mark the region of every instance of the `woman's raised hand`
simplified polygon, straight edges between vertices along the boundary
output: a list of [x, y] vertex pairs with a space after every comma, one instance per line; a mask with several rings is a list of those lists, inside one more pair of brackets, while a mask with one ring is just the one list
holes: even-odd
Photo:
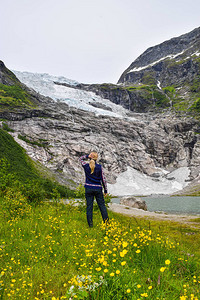
[[88, 157], [91, 159], [95, 158], [94, 157], [93, 153], [90, 153]]

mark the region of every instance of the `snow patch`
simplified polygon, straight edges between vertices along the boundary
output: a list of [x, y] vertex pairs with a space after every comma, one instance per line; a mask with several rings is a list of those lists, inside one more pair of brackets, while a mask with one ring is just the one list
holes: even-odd
[[192, 56], [194, 55], [199, 56], [200, 56], [200, 52], [196, 51]]
[[[189, 56], [187, 56], [187, 57], [183, 59], [185, 61], [189, 59], [191, 59], [192, 56], [200, 56], [200, 52], [197, 51], [195, 52]], [[178, 62], [180, 62], [180, 60], [175, 61]]]
[[163, 194], [170, 194], [178, 191], [182, 189], [189, 184], [185, 181], [189, 178], [190, 171], [189, 168], [185, 167], [178, 168], [178, 169], [170, 173], [165, 170], [161, 170], [161, 176], [155, 179], [140, 172], [130, 167], [128, 167], [126, 171], [122, 173], [118, 176], [115, 184], [108, 184], [108, 192], [115, 196], [136, 195], [140, 195]]
[[162, 89], [161, 86], [161, 82], [159, 80], [157, 83], [157, 87], [160, 89]]
[[130, 70], [128, 73], [133, 72], [138, 72], [145, 69], [149, 67], [151, 67], [156, 64], [159, 63], [159, 62], [169, 58], [169, 59], [173, 59], [178, 56], [184, 53], [184, 51], [183, 51], [179, 53], [174, 55], [175, 54], [168, 55], [152, 63], [142, 67], [138, 67], [138, 68], [136, 67]]

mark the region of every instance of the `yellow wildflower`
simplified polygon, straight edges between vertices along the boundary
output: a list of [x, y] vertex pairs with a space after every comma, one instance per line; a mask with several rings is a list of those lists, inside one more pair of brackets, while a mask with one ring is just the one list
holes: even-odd
[[123, 245], [122, 243], [123, 248], [127, 247], [128, 243], [124, 241], [123, 240]]
[[125, 256], [125, 253], [126, 255], [128, 251], [125, 249], [121, 252], [120, 251], [120, 256], [123, 257]]
[[170, 260], [168, 258], [166, 261], [165, 259], [165, 264], [168, 265], [170, 264]]
[[126, 255], [122, 252], [120, 252], [120, 256], [123, 257]]
[[141, 294], [142, 297], [148, 297], [148, 294], [146, 293]]
[[164, 272], [166, 268], [167, 267], [161, 267], [160, 270], [162, 272]]

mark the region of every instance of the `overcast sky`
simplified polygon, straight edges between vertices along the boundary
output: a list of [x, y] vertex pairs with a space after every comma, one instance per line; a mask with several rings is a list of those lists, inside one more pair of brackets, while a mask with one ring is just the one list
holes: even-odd
[[0, 0], [0, 57], [9, 69], [59, 75], [85, 83], [100, 83], [107, 82], [116, 83], [124, 70], [141, 54], [148, 48], [171, 38], [188, 32], [200, 26], [200, 0], [194, 0], [71, 0]]

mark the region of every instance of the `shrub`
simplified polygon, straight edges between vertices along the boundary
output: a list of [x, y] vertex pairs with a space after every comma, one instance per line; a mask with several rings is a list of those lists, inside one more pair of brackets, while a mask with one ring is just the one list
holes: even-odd
[[161, 107], [168, 107], [170, 106], [170, 102], [168, 98], [163, 94], [157, 91], [154, 91], [154, 97], [156, 100], [156, 106]]
[[173, 86], [170, 86], [163, 88], [163, 90], [167, 95], [172, 96], [173, 96], [174, 92], [175, 94], [175, 88]]
[[18, 138], [24, 141], [29, 144], [34, 145], [41, 147], [46, 147], [47, 145], [47, 143], [43, 142], [40, 141], [40, 142], [28, 139], [26, 136], [18, 135]]
[[3, 122], [2, 125], [2, 129], [9, 132], [14, 132], [14, 130], [10, 128], [9, 127], [7, 123]]
[[40, 182], [36, 181], [29, 181], [24, 183], [26, 184], [22, 184], [20, 189], [27, 199], [28, 202], [36, 205], [37, 204], [42, 203], [40, 202], [44, 201], [46, 194], [45, 196], [45, 191], [43, 187]]
[[21, 192], [17, 190], [12, 188], [8, 188], [5, 193], [2, 199], [1, 200], [0, 206], [2, 206], [2, 210], [5, 219], [11, 220], [19, 218], [23, 218], [29, 215], [31, 211], [31, 206], [28, 204], [27, 199]]
[[198, 98], [193, 104], [191, 107], [191, 110], [193, 110], [197, 112], [200, 112], [200, 98]]

